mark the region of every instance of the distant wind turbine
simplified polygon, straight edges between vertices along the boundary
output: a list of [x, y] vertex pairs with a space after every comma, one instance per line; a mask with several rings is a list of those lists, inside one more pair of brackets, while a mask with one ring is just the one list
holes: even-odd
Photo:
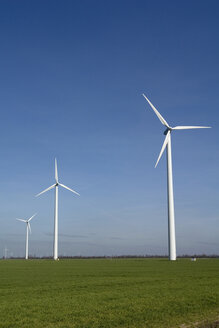
[[26, 223], [26, 251], [25, 258], [27, 261], [28, 257], [28, 238], [29, 230], [31, 234], [30, 220], [31, 221], [36, 215], [35, 213], [32, 217], [26, 220], [20, 219], [16, 219], [18, 220]]
[[206, 128], [210, 128], [211, 127], [199, 126], [181, 126], [171, 127], [161, 115], [158, 111], [143, 93], [143, 96], [149, 104], [161, 122], [166, 128], [163, 135], [166, 135], [165, 139], [155, 166], [156, 167], [166, 147], [167, 159], [167, 178], [168, 200], [168, 235], [169, 257], [170, 260], [176, 260], [176, 250], [175, 231], [175, 227], [174, 206], [173, 185], [172, 170], [172, 166], [171, 143], [171, 132], [174, 130], [195, 129]]
[[7, 253], [9, 249], [5, 246], [4, 253], [4, 259], [7, 259]]
[[78, 195], [80, 194], [76, 192], [63, 184], [59, 183], [58, 178], [57, 160], [55, 158], [55, 184], [54, 184], [41, 192], [35, 196], [37, 197], [42, 194], [54, 188], [55, 188], [55, 203], [54, 222], [54, 243], [53, 256], [54, 260], [57, 260], [58, 258], [58, 186], [60, 186]]

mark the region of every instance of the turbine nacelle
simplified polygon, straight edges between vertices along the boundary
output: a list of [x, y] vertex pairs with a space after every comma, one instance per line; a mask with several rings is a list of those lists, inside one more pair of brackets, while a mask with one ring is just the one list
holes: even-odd
[[168, 127], [170, 128], [165, 129], [164, 133], [162, 134], [167, 135], [168, 131], [170, 131], [171, 133], [172, 129], [173, 128]]

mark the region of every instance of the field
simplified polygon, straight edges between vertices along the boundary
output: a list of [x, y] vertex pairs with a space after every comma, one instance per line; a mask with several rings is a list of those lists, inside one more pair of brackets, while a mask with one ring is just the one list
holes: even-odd
[[192, 262], [188, 259], [182, 259], [175, 262], [170, 262], [165, 259], [82, 259], [78, 260], [61, 260], [57, 262], [50, 260], [0, 260], [0, 328], [7, 328], [73, 328], [111, 328], [122, 327], [126, 328], [185, 327], [189, 324], [206, 320], [212, 321], [217, 319], [219, 314], [219, 259], [198, 259], [197, 262]]

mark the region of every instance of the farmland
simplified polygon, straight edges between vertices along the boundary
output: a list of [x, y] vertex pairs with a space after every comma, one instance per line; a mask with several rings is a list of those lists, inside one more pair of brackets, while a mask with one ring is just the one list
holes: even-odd
[[219, 259], [198, 259], [197, 262], [192, 262], [188, 259], [181, 259], [171, 263], [165, 259], [73, 259], [56, 261], [46, 260], [0, 260], [0, 328], [28, 328], [32, 327], [47, 328], [114, 328], [118, 327], [131, 328], [179, 327], [185, 325], [206, 320], [213, 321], [218, 317], [219, 309]]

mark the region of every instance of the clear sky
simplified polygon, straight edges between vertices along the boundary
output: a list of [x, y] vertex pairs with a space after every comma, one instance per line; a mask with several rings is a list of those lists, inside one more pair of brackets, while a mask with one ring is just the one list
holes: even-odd
[[79, 197], [63, 189], [59, 194], [59, 254], [67, 255], [167, 254], [166, 160], [164, 155], [156, 169], [154, 165], [163, 142], [163, 127], [141, 95], [143, 91], [171, 125], [210, 125], [213, 129], [184, 131], [176, 131], [172, 137], [177, 249], [177, 254], [194, 253], [219, 253], [219, 45], [218, 1], [87, 1], [59, 1], [53, 0], [13, 1], [1, 0], [0, 5], [0, 107], [1, 113], [0, 128], [0, 257], [7, 246], [9, 255], [23, 256], [25, 244], [25, 225], [14, 219], [27, 218], [38, 212], [33, 220], [29, 248], [32, 255], [51, 255], [53, 242], [54, 191], [50, 191], [36, 199], [34, 195], [54, 183], [54, 158], [57, 157], [60, 181], [80, 193]]

